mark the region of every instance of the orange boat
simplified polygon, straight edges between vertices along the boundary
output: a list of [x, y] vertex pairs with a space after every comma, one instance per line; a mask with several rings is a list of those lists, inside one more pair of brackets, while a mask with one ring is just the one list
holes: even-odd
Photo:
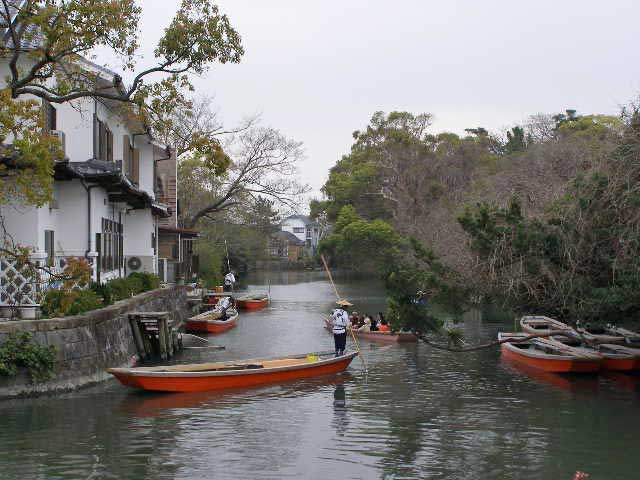
[[562, 333], [571, 338], [577, 337], [575, 330], [564, 323], [549, 317], [543, 316], [523, 316], [520, 321], [522, 331], [531, 334], [557, 335]]
[[190, 392], [238, 388], [275, 383], [338, 373], [345, 370], [358, 353], [351, 352], [335, 358], [332, 352], [320, 352], [265, 359], [247, 360], [228, 362], [133, 368], [111, 368], [106, 371], [113, 375], [125, 386], [147, 390], [170, 392]]
[[233, 305], [234, 301], [233, 294], [229, 292], [224, 292], [208, 291], [203, 295], [204, 303], [210, 305], [216, 305], [220, 299], [225, 297], [229, 297]]
[[238, 297], [236, 300], [236, 307], [252, 311], [261, 309], [267, 307], [269, 303], [269, 299], [267, 295], [257, 295], [255, 296], [250, 296]]
[[602, 367], [604, 370], [621, 371], [632, 371], [640, 369], [640, 349], [614, 344], [597, 344], [593, 346], [576, 346], [577, 340], [567, 341], [565, 337], [560, 337], [552, 336], [552, 340], [567, 344], [567, 343], [578, 350], [592, 354], [597, 354], [603, 358], [603, 363]]
[[[361, 332], [353, 330], [354, 335], [359, 339], [368, 340], [368, 341], [384, 343], [415, 343], [418, 339], [413, 333], [407, 332], [400, 332], [396, 333], [379, 331]], [[332, 325], [331, 320], [325, 318], [325, 327], [330, 333], [332, 330]]]
[[525, 338], [528, 334], [516, 333], [501, 333], [497, 334], [499, 340], [511, 339], [514, 341], [501, 344], [501, 352], [504, 357], [548, 372], [564, 373], [573, 372], [596, 372], [600, 370], [604, 360], [600, 355], [565, 345], [556, 341], [542, 338], [536, 338], [528, 340], [517, 340], [521, 338]]
[[208, 311], [187, 319], [185, 329], [188, 332], [206, 332], [216, 334], [222, 333], [236, 326], [238, 321], [239, 315], [234, 309], [227, 310], [228, 318], [223, 320], [219, 318], [220, 314], [212, 310]]

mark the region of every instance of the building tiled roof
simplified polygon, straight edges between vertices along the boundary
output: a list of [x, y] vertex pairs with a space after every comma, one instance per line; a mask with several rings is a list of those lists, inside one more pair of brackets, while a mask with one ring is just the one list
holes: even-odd
[[295, 219], [300, 220], [306, 225], [304, 226], [312, 225], [316, 225], [318, 224], [309, 217], [310, 216], [304, 215], [292, 215], [284, 219], [284, 221], [289, 220], [293, 220]]
[[83, 180], [97, 183], [107, 189], [112, 200], [127, 202], [135, 208], [150, 208], [154, 214], [164, 217], [170, 216], [170, 211], [168, 206], [157, 201], [146, 192], [133, 183], [121, 170], [118, 163], [91, 159], [85, 162], [56, 162], [55, 167], [55, 179], [63, 179], [78, 178]]
[[301, 241], [297, 236], [290, 232], [284, 231], [279, 231], [275, 233], [274, 232], [273, 237], [286, 241], [290, 244], [301, 246], [304, 246], [304, 241]]

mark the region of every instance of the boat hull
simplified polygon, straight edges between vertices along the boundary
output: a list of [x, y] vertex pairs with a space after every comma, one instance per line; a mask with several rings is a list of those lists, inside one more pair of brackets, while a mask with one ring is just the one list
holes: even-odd
[[[356, 338], [373, 342], [382, 343], [416, 343], [418, 339], [414, 334], [410, 333], [373, 332], [363, 332], [353, 331]], [[325, 320], [325, 327], [330, 333], [332, 330], [332, 326], [329, 320]]]
[[603, 363], [603, 370], [620, 371], [631, 371], [640, 370], [640, 358], [612, 358], [605, 355]]
[[189, 320], [186, 322], [185, 329], [188, 332], [196, 332], [216, 334], [223, 333], [237, 326], [237, 319], [226, 321]]
[[339, 373], [347, 368], [357, 353], [351, 353], [327, 362], [310, 363], [297, 368], [290, 368], [269, 370], [246, 370], [231, 372], [224, 375], [207, 375], [179, 376], [146, 374], [142, 373], [134, 375], [127, 372], [127, 369], [113, 369], [109, 371], [125, 386], [153, 391], [170, 392], [189, 392], [208, 391], [247, 387], [285, 382]]
[[584, 373], [589, 372], [598, 372], [601, 368], [603, 363], [601, 359], [562, 358], [548, 358], [529, 356], [517, 351], [508, 344], [501, 344], [501, 352], [504, 357], [510, 360], [518, 362], [528, 366], [548, 372], [561, 373], [580, 372]]
[[242, 300], [238, 299], [236, 302], [236, 306], [239, 308], [244, 309], [249, 311], [253, 311], [262, 309], [268, 306], [268, 299], [258, 300]]

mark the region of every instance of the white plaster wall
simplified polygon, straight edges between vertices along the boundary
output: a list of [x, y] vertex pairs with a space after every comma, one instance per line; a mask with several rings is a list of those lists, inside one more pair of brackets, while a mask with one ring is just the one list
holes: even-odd
[[[302, 241], [306, 241], [306, 229], [305, 224], [302, 220], [298, 219], [287, 219], [282, 222], [281, 227], [282, 231], [286, 231], [294, 234], [298, 239]], [[304, 232], [298, 233], [294, 232], [294, 228], [302, 228]]]
[[123, 216], [124, 230], [124, 256], [153, 256], [154, 252], [152, 245], [152, 235], [155, 231], [155, 221], [150, 209], [131, 210]]
[[[16, 244], [33, 248], [35, 250], [39, 250], [38, 225], [38, 212], [36, 208], [32, 206], [25, 206], [17, 204], [0, 205], [0, 214], [3, 220], [5, 228]], [[44, 244], [44, 237], [42, 241]]]
[[139, 149], [139, 188], [145, 191], [153, 198], [155, 198], [154, 189], [154, 149], [147, 136], [136, 136], [135, 147]]

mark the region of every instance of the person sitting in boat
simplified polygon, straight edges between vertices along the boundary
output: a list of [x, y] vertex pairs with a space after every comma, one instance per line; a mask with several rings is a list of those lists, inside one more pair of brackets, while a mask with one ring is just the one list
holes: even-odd
[[391, 330], [390, 326], [388, 322], [385, 318], [381, 311], [380, 313], [379, 311], [380, 324], [378, 328], [380, 332], [390, 332]]
[[377, 317], [373, 316], [375, 317], [369, 317], [371, 321], [370, 330], [371, 331], [373, 332], [378, 331], [378, 322]]
[[228, 318], [227, 311], [232, 305], [232, 303], [230, 297], [222, 297], [218, 302], [214, 308], [213, 311], [221, 314], [219, 318], [223, 320], [227, 318]]
[[357, 328], [358, 328], [360, 319], [359, 318], [358, 313], [359, 312], [355, 311], [349, 316], [349, 318], [351, 325], [354, 329]]
[[224, 290], [225, 292], [232, 291], [233, 287], [236, 282], [236, 280], [233, 271], [230, 271], [225, 275], [224, 280]]
[[365, 314], [363, 321], [363, 325], [359, 327], [357, 331], [360, 332], [370, 332], [371, 330], [371, 318], [367, 315]]
[[352, 304], [346, 300], [342, 299], [337, 302], [338, 308], [334, 309], [331, 315], [332, 319], [332, 331], [334, 336], [335, 352], [335, 357], [343, 355], [346, 347], [346, 342], [347, 328], [351, 327], [347, 310]]

